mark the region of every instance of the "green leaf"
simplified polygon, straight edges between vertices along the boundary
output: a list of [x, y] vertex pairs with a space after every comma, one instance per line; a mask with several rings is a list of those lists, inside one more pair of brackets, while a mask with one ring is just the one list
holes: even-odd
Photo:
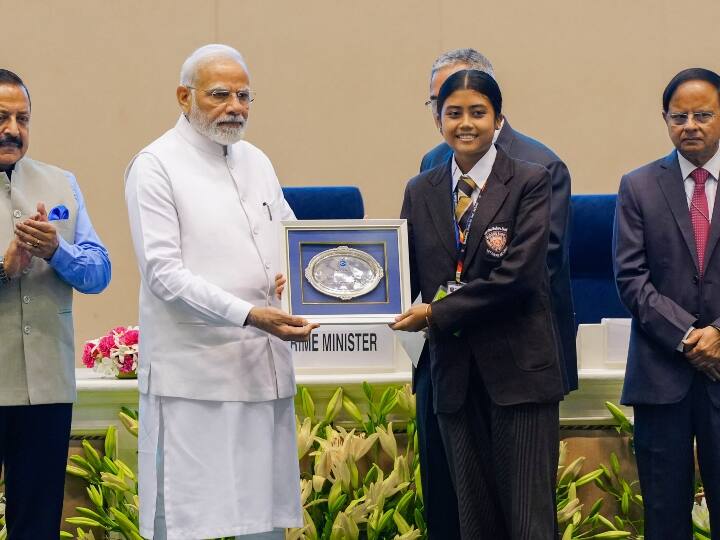
[[393, 520], [397, 527], [400, 534], [406, 534], [410, 529], [410, 527], [399, 511], [395, 511], [393, 514]]
[[103, 528], [102, 524], [95, 520], [90, 518], [82, 517], [71, 517], [66, 519], [66, 522], [75, 525], [83, 525], [93, 527], [99, 527]]
[[606, 526], [610, 529], [616, 532], [617, 528], [610, 520], [609, 520], [601, 514], [597, 514], [597, 518]]
[[602, 507], [604, 502], [603, 499], [598, 499], [593, 505], [590, 510], [588, 516], [588, 517], [592, 517], [595, 516], [599, 512]]
[[619, 407], [611, 402], [607, 401], [605, 403], [606, 407], [614, 418], [618, 424], [620, 431], [627, 433], [632, 435], [634, 430], [632, 425], [628, 419]]
[[575, 486], [579, 487], [588, 483], [592, 482], [598, 478], [602, 477], [604, 473], [601, 468], [596, 470], [591, 472], [584, 475], [575, 481]]
[[422, 513], [421, 509], [416, 507], [414, 510], [414, 521], [417, 528], [423, 531], [426, 529], [426, 524], [424, 520], [423, 511]]
[[380, 470], [377, 464], [373, 464], [371, 468], [368, 471], [363, 481], [364, 486], [368, 486], [372, 483], [377, 482], [378, 474]]
[[118, 523], [123, 532], [130, 537], [130, 540], [143, 540], [136, 525], [130, 521], [128, 517], [124, 515], [121, 511], [115, 508], [110, 508], [110, 511]]
[[415, 495], [413, 491], [407, 491], [402, 497], [399, 501], [396, 507], [396, 510], [404, 514], [408, 506], [411, 502], [414, 499]]
[[97, 451], [95, 450], [87, 439], [84, 439], [82, 442], [83, 451], [87, 460], [92, 467], [98, 471], [102, 469], [102, 465], [100, 457]]
[[307, 387], [302, 386], [300, 392], [302, 406], [305, 416], [310, 418], [312, 422], [315, 422], [315, 405], [313, 400]]
[[105, 465], [106, 470], [116, 475], [119, 474], [119, 469], [107, 455], [103, 456], [102, 461]]
[[626, 491], [622, 493], [621, 504], [621, 510], [624, 515], [627, 516], [629, 512], [629, 507], [630, 501], [629, 496], [627, 491]]
[[373, 389], [371, 385], [367, 381], [363, 381], [362, 386], [363, 392], [368, 400], [368, 401], [372, 402], [373, 400]]
[[135, 420], [139, 420], [139, 416], [138, 411], [129, 408], [125, 406], [121, 406], [121, 411], [130, 417]]
[[110, 425], [106, 431], [104, 448], [105, 452], [105, 456], [109, 457], [110, 459], [114, 459], [116, 456], [118, 435], [117, 434], [117, 430], [114, 425]]
[[393, 517], [395, 513], [395, 509], [389, 509], [384, 513], [379, 522], [377, 532], [382, 533], [393, 521]]
[[109, 529], [117, 525], [113, 522], [107, 518], [87, 508], [81, 507], [76, 507], [76, 511], [81, 515], [88, 518], [92, 519], [102, 524], [105, 529]]
[[98, 471], [92, 467], [92, 466], [83, 456], [75, 454], [69, 457], [69, 461], [73, 463], [79, 467], [91, 473], [96, 474]]
[[342, 406], [345, 411], [352, 419], [361, 424], [363, 421], [363, 417], [361, 412], [357, 405], [348, 397], [345, 395], [343, 395], [342, 400]]
[[336, 503], [332, 505], [332, 508], [329, 504], [329, 509], [330, 513], [334, 516], [339, 511], [343, 508], [347, 500], [347, 495], [343, 493], [333, 502]]

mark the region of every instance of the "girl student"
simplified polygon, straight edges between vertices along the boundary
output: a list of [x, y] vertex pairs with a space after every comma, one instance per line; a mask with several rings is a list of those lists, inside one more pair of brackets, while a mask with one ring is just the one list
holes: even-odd
[[392, 329], [410, 331], [427, 329], [434, 402], [458, 503], [462, 539], [523, 540], [548, 540], [556, 537], [555, 480], [558, 457], [559, 421], [558, 403], [564, 396], [552, 315], [546, 257], [549, 236], [550, 176], [544, 167], [511, 158], [493, 143], [502, 121], [502, 94], [494, 78], [479, 70], [462, 70], [450, 76], [441, 87], [437, 100], [441, 133], [454, 152], [448, 162], [410, 179], [405, 192], [401, 216], [408, 221], [411, 277], [413, 299], [420, 292], [423, 301], [397, 317]]

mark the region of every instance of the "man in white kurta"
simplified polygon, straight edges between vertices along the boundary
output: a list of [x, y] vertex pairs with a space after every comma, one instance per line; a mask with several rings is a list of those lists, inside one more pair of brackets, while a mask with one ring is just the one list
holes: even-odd
[[182, 112], [177, 125], [137, 154], [126, 171], [126, 196], [133, 240], [141, 274], [140, 307], [141, 338], [138, 377], [140, 392], [139, 470], [140, 530], [145, 538], [188, 540], [222, 537], [282, 538], [282, 528], [302, 526], [293, 401], [295, 385], [290, 349], [283, 340], [306, 340], [314, 326], [279, 310], [275, 284], [282, 259], [279, 244], [280, 220], [295, 219], [284, 197], [270, 161], [259, 149], [242, 139], [252, 97], [247, 69], [240, 54], [228, 46], [210, 45], [198, 49], [184, 63], [177, 95]]

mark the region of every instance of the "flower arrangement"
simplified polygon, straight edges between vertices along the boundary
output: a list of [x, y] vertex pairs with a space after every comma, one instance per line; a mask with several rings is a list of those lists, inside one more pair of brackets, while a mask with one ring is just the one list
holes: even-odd
[[130, 378], [135, 377], [138, 360], [139, 327], [130, 326], [126, 327], [120, 326], [109, 331], [107, 335], [86, 342], [84, 347], [82, 361], [86, 367], [91, 368], [105, 376], [113, 376], [121, 378]]
[[[286, 530], [285, 540], [423, 540], [427, 539], [415, 424], [416, 403], [409, 386], [387, 388], [378, 398], [370, 384], [364, 383], [362, 388], [368, 403], [365, 413], [340, 387], [335, 390], [321, 418], [308, 388], [300, 386], [296, 402], [299, 413], [296, 429], [301, 475], [301, 497], [304, 519], [303, 527]], [[579, 540], [620, 538], [639, 540], [643, 539], [642, 500], [637, 483], [622, 477], [618, 455], [610, 453], [610, 467], [603, 465], [583, 475], [585, 457], [579, 457], [569, 464], [567, 442], [561, 441], [557, 476], [557, 516], [562, 540]], [[95, 540], [93, 532], [80, 527], [102, 529], [107, 539], [142, 540], [138, 528], [138, 486], [134, 471], [117, 458], [117, 430], [110, 425], [105, 438], [105, 457], [101, 458], [87, 441], [83, 442], [84, 455], [71, 455], [67, 473], [83, 479], [88, 483], [87, 493], [94, 508], [77, 507], [78, 516], [66, 520], [76, 527], [76, 533], [62, 532], [61, 539]], [[709, 540], [711, 536], [707, 505], [701, 487], [692, 510], [694, 540]], [[608, 402], [607, 407], [615, 418], [619, 432], [632, 440], [633, 425], [616, 405]], [[138, 412], [123, 407], [119, 416], [124, 427], [136, 438], [138, 431]], [[593, 483], [607, 496], [599, 499], [588, 509], [582, 501], [588, 496], [581, 492]], [[0, 540], [4, 540], [2, 498], [0, 493]], [[355, 429], [349, 430], [339, 424], [350, 420]], [[395, 429], [389, 415], [406, 428]], [[612, 508], [603, 509], [604, 503], [611, 503]], [[338, 422], [342, 410], [345, 418]]]

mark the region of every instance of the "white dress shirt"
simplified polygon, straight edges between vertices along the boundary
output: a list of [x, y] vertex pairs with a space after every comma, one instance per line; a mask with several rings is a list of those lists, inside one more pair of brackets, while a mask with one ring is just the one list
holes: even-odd
[[[709, 176], [705, 184], [705, 192], [707, 200], [709, 213], [708, 220], [712, 222], [712, 217], [720, 172], [720, 145], [714, 156], [701, 167], [709, 172]], [[692, 199], [692, 195], [695, 187], [695, 181], [690, 174], [698, 167], [685, 158], [679, 151], [677, 154], [679, 164], [684, 181], [684, 186], [688, 207], [690, 208]], [[695, 327], [691, 326], [676, 349], [680, 352], [684, 352], [684, 342]]]
[[[705, 189], [708, 205], [709, 215], [708, 217], [711, 222], [718, 183], [718, 179], [720, 176], [720, 146], [714, 156], [701, 167], [709, 172], [709, 176], [705, 184]], [[690, 206], [695, 185], [695, 182], [690, 175], [697, 167], [689, 161], [678, 151], [678, 162], [683, 176], [688, 208]]]
[[[477, 201], [478, 196], [482, 189], [490, 174], [497, 155], [497, 150], [494, 142], [488, 150], [465, 175], [470, 177], [475, 182], [476, 186], [472, 194], [472, 198], [473, 202]], [[453, 156], [451, 167], [452, 177], [452, 192], [454, 193], [456, 189], [458, 181], [463, 174]], [[497, 137], [497, 132], [495, 138]]]

